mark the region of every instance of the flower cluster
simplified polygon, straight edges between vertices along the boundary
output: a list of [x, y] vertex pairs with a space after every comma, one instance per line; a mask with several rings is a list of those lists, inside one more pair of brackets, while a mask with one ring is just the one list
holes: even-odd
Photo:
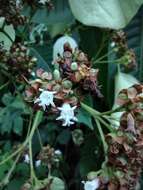
[[[39, 167], [42, 164], [47, 166], [47, 165], [51, 168], [54, 164], [54, 166], [58, 166], [59, 163], [62, 158], [62, 152], [59, 150], [54, 150], [54, 148], [53, 148], [49, 145], [45, 146], [43, 146], [38, 156], [37, 155], [37, 159], [35, 161], [35, 167]], [[25, 153], [23, 155], [23, 159], [24, 163], [29, 164], [30, 164], [30, 159], [29, 152], [28, 154], [26, 150]]]
[[32, 57], [28, 55], [28, 53], [27, 48], [23, 45], [19, 43], [18, 44], [14, 44], [11, 48], [10, 51], [3, 50], [3, 48], [0, 49], [0, 54], [1, 68], [6, 71], [7, 71], [12, 74], [15, 78], [16, 79], [20, 80], [27, 79], [24, 77], [30, 77], [32, 71], [35, 64], [37, 60], [35, 57]]
[[46, 165], [48, 165], [49, 169], [54, 165], [55, 167], [57, 164], [57, 167], [62, 157], [62, 152], [59, 150], [53, 150], [55, 149], [49, 146], [51, 145], [47, 145], [47, 146], [42, 147], [42, 149], [38, 156], [38, 160], [34, 163], [37, 165], [38, 163], [38, 166], [40, 161], [40, 165], [42, 163]]
[[93, 69], [90, 62], [87, 57], [83, 52], [76, 48], [72, 49], [69, 43], [65, 43], [63, 49], [63, 55], [57, 55], [57, 59], [54, 59], [53, 64], [54, 69], [53, 72], [47, 72], [42, 69], [38, 69], [35, 74], [36, 79], [32, 81], [29, 81], [30, 86], [26, 90], [26, 98], [28, 102], [34, 101], [35, 105], [39, 107], [42, 107], [45, 112], [60, 114], [56, 120], [60, 120], [63, 121], [63, 126], [69, 126], [74, 124], [77, 120], [75, 113], [76, 109], [79, 104], [79, 98], [81, 101], [84, 97], [83, 94], [91, 92], [94, 96], [102, 97], [102, 93], [101, 95], [97, 81], [98, 69]]
[[0, 8], [0, 16], [5, 17], [8, 24], [9, 23], [10, 23], [14, 25], [15, 26], [24, 24], [26, 21], [26, 17], [20, 14], [22, 13], [20, 13], [22, 6], [21, 8], [21, 4], [20, 1], [9, 0], [6, 1], [0, 0], [1, 7]]
[[119, 94], [118, 101], [119, 104], [124, 107], [126, 111], [125, 111], [121, 117], [119, 129], [115, 132], [107, 135], [107, 140], [109, 148], [108, 151], [108, 156], [107, 167], [110, 168], [110, 173], [112, 170], [112, 175], [108, 176], [109, 178], [108, 189], [120, 190], [124, 189], [125, 190], [133, 190], [138, 189], [140, 176], [141, 175], [143, 158], [143, 119], [142, 115], [143, 111], [143, 85], [137, 84], [127, 89], [123, 89]]
[[129, 49], [127, 44], [127, 40], [126, 37], [125, 32], [121, 31], [123, 30], [118, 30], [120, 31], [113, 32], [112, 36], [112, 40], [111, 47], [114, 47], [117, 53], [117, 56], [120, 57], [120, 64], [124, 65], [126, 69], [131, 69], [137, 66], [136, 61], [136, 57], [134, 52], [133, 49]]

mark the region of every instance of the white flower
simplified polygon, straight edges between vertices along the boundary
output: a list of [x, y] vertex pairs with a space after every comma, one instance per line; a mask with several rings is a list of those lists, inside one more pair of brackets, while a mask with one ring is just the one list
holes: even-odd
[[41, 165], [41, 160], [37, 160], [35, 163], [35, 166], [38, 167]]
[[48, 2], [50, 1], [48, 0], [39, 0], [39, 3], [44, 5]]
[[87, 182], [83, 181], [82, 182], [84, 185], [84, 190], [95, 190], [99, 188], [100, 183], [98, 178], [96, 178], [91, 181], [85, 181]]
[[24, 157], [24, 162], [28, 164], [30, 163], [30, 158], [28, 154], [25, 154]]
[[55, 150], [54, 154], [55, 152], [55, 155], [61, 156], [60, 155], [63, 153], [59, 150]]
[[72, 107], [69, 105], [71, 104], [65, 103], [62, 105], [62, 107], [57, 108], [61, 111], [60, 116], [55, 120], [63, 120], [63, 126], [69, 126], [75, 123], [73, 122], [78, 120], [77, 119], [74, 115], [74, 111], [76, 108], [76, 106]]
[[54, 97], [54, 95], [56, 92], [55, 91], [51, 91], [40, 89], [40, 91], [42, 91], [39, 97], [39, 98], [36, 99], [34, 103], [38, 103], [38, 105], [43, 107], [44, 111], [46, 108], [46, 106], [52, 105], [51, 106], [55, 107], [55, 105], [53, 101]]
[[116, 44], [113, 40], [113, 43], [112, 41], [110, 45], [113, 49], [114, 48]]

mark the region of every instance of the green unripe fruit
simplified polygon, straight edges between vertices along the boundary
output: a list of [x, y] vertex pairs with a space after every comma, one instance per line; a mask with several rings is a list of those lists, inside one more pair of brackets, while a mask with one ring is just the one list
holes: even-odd
[[76, 71], [78, 69], [78, 65], [77, 62], [73, 62], [72, 64], [71, 62], [71, 69], [72, 71]]
[[53, 73], [54, 77], [55, 80], [58, 81], [61, 79], [60, 72], [58, 69], [55, 69]]
[[73, 88], [72, 87], [72, 82], [68, 80], [66, 80], [62, 82], [62, 86], [67, 89]]

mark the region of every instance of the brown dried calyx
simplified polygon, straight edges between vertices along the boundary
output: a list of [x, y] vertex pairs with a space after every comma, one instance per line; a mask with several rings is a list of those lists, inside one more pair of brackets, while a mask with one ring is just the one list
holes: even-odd
[[120, 92], [118, 102], [119, 100], [120, 104], [126, 108], [126, 112], [122, 115], [119, 128], [115, 133], [111, 133], [107, 135], [108, 151], [108, 157], [107, 166], [112, 174], [110, 173], [109, 181], [107, 185], [109, 190], [139, 190], [139, 181], [140, 177], [143, 167], [142, 162], [143, 164], [143, 93], [143, 85], [135, 85], [127, 89], [125, 89]]
[[114, 31], [111, 38], [113, 43], [115, 43], [115, 50], [117, 53], [117, 57], [121, 58], [120, 59], [120, 64], [125, 65], [123, 66], [127, 69], [131, 69], [135, 67], [137, 67], [136, 58], [135, 52], [133, 51], [134, 50], [128, 47], [126, 35], [124, 31], [120, 30], [118, 31]]

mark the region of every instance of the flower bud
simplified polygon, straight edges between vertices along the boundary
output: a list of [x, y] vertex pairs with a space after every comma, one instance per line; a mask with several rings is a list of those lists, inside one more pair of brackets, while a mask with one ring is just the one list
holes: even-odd
[[88, 173], [87, 178], [88, 180], [92, 180], [96, 178], [97, 176], [97, 172], [93, 171], [92, 171]]
[[68, 89], [72, 88], [72, 82], [68, 80], [66, 80], [62, 82], [62, 86], [66, 89]]
[[76, 71], [78, 69], [78, 65], [77, 62], [73, 62], [72, 64], [71, 62], [71, 69], [72, 71]]
[[55, 69], [53, 73], [54, 77], [55, 80], [58, 81], [61, 79], [60, 72], [58, 69]]

